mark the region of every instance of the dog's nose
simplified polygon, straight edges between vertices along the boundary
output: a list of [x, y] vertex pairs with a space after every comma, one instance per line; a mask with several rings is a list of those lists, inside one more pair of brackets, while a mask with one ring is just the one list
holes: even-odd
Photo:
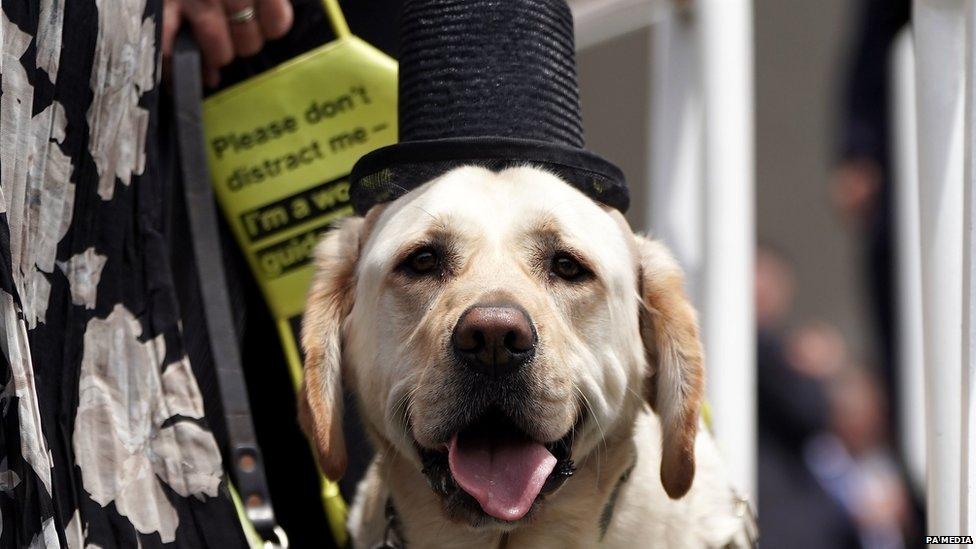
[[537, 336], [531, 321], [527, 314], [519, 307], [508, 305], [476, 306], [464, 312], [458, 321], [453, 332], [453, 345], [456, 352], [466, 365], [482, 373], [495, 375], [499, 375], [513, 371], [526, 363], [533, 357], [537, 341]]

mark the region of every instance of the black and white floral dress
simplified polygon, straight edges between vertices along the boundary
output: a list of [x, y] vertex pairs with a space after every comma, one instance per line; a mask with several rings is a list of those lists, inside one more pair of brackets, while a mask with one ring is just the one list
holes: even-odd
[[165, 231], [166, 195], [157, 139], [160, 74], [159, 42], [162, 10], [160, 0], [2, 0], [0, 11], [0, 373], [0, 547], [240, 547], [245, 541], [228, 491], [220, 451], [209, 425], [201, 390], [183, 346], [179, 311], [174, 292]]

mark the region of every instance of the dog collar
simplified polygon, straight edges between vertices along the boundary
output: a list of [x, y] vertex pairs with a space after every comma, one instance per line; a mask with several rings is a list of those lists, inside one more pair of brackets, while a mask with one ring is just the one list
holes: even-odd
[[637, 464], [636, 454], [631, 464], [623, 473], [616, 483], [604, 508], [600, 515], [599, 526], [600, 534], [598, 540], [602, 542], [610, 525], [615, 510], [615, 506], [622, 486], [626, 483]]
[[402, 526], [391, 497], [387, 497], [384, 512], [385, 513], [386, 523], [383, 540], [374, 545], [372, 549], [405, 549], [406, 545], [404, 536], [402, 534]]

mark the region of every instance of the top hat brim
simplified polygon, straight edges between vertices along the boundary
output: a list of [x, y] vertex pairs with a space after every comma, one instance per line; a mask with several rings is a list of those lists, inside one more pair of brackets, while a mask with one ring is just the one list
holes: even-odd
[[350, 198], [356, 212], [362, 216], [375, 205], [393, 200], [454, 168], [471, 165], [484, 167], [496, 171], [515, 166], [534, 166], [550, 171], [595, 201], [625, 212], [629, 205], [629, 195], [623, 173], [618, 167], [599, 156], [584, 149], [556, 143], [528, 139], [504, 137], [453, 137], [449, 138], [403, 142], [378, 149], [362, 157], [353, 167], [350, 177]]

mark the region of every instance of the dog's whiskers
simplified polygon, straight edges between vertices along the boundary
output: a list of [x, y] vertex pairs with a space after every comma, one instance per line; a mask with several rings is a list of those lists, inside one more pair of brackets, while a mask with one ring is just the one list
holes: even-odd
[[591, 200], [584, 196], [585, 197], [572, 197], [562, 201], [558, 202], [547, 207], [546, 210], [547, 212], [555, 217], [555, 210], [563, 206], [568, 204], [579, 203], [587, 203]]
[[412, 388], [404, 393], [395, 403], [391, 411], [391, 415], [395, 418], [399, 417], [402, 409], [402, 415], [405, 421], [409, 416], [409, 412], [412, 402], [411, 400], [414, 389]]
[[[424, 323], [420, 321], [415, 322], [411, 331], [407, 334], [405, 339], [403, 343], [404, 346], [409, 347], [417, 344], [417, 339], [422, 329]], [[426, 317], [426, 312], [421, 316]]]
[[573, 388], [580, 396], [586, 409], [589, 411], [589, 416], [593, 418], [594, 423], [595, 423], [600, 434], [600, 438], [596, 453], [597, 463], [597, 472], [596, 476], [599, 481], [601, 468], [600, 458], [601, 454], [598, 447], [602, 446], [605, 451], [607, 447], [606, 438], [606, 434], [595, 413], [594, 408], [585, 394], [576, 383], [573, 383]]
[[405, 187], [394, 182], [391, 181], [387, 184], [396, 189], [404, 192], [404, 194], [408, 193], [411, 189], [409, 189]]
[[433, 214], [427, 210], [420, 206], [415, 204], [409, 204], [410, 207], [414, 208], [419, 210], [428, 216], [433, 220], [435, 227], [443, 229], [445, 225], [439, 216]]
[[634, 389], [628, 386], [627, 388], [626, 386], [626, 391], [634, 396], [638, 401], [639, 402], [645, 402], [645, 397]]

